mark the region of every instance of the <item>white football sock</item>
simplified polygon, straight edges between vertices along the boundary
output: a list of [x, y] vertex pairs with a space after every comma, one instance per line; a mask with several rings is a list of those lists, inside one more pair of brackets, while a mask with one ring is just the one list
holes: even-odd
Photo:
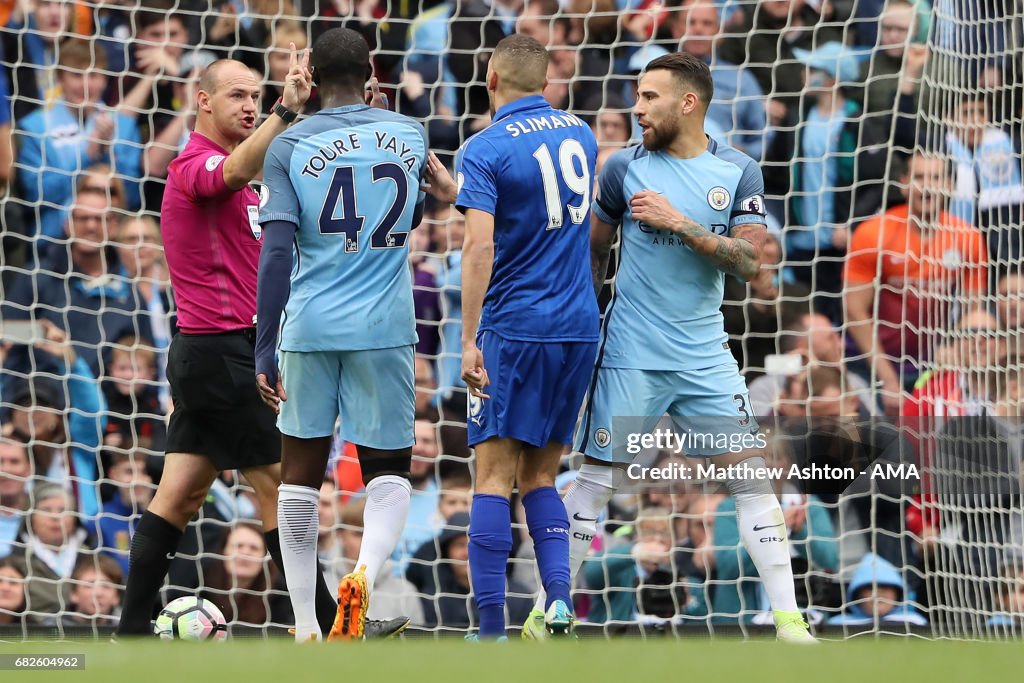
[[[624, 472], [619, 468], [588, 464], [584, 464], [563, 499], [569, 520], [570, 554], [570, 580], [575, 577], [587, 556], [594, 536], [597, 532], [597, 519], [614, 494]], [[541, 588], [534, 608], [544, 613], [546, 607], [546, 592]]]
[[317, 618], [315, 603], [315, 592], [318, 572], [317, 545], [319, 518], [318, 510], [319, 490], [308, 487], [281, 483], [279, 487], [278, 520], [282, 557], [288, 590], [296, 622], [295, 640], [301, 643], [311, 639], [320, 640], [322, 635]]
[[[735, 497], [737, 520], [741, 538], [747, 551], [754, 563], [773, 610], [789, 612], [798, 612], [788, 539], [788, 533], [781, 507], [773, 491], [771, 481], [767, 478], [751, 477], [727, 480], [726, 485], [730, 493]], [[757, 457], [744, 461], [755, 470], [766, 468], [764, 458]]]
[[365, 566], [368, 587], [372, 591], [377, 576], [384, 564], [391, 556], [402, 534], [407, 519], [411, 495], [411, 485], [407, 478], [394, 475], [385, 475], [372, 479], [366, 486], [367, 499], [364, 511], [364, 524], [362, 541], [356, 567]]

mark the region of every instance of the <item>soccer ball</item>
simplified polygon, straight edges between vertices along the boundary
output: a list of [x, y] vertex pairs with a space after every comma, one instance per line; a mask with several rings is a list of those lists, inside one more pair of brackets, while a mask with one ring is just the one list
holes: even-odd
[[195, 641], [212, 640], [226, 640], [227, 630], [225, 619], [221, 611], [210, 601], [192, 596], [186, 596], [174, 600], [162, 609], [155, 622], [154, 632], [163, 640], [173, 640], [177, 639]]

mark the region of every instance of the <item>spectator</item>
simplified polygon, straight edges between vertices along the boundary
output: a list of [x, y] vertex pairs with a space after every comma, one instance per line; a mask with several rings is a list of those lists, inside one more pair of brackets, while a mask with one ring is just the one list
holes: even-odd
[[[175, 116], [175, 84], [186, 71], [182, 67], [190, 41], [186, 15], [176, 10], [180, 0], [141, 0], [133, 11], [131, 19], [135, 34], [130, 46], [131, 51], [128, 70], [121, 85], [122, 90], [128, 92], [136, 84], [137, 74], [150, 71], [161, 77], [148, 90], [145, 102], [153, 112], [148, 117], [142, 139], [148, 142], [157, 138]], [[160, 207], [159, 203], [151, 205], [147, 196], [147, 208]]]
[[126, 98], [114, 111], [103, 110], [101, 100], [106, 84], [106, 53], [95, 50], [90, 42], [82, 39], [69, 39], [61, 45], [57, 79], [61, 89], [59, 98], [18, 121], [17, 135], [19, 176], [25, 199], [37, 203], [39, 210], [38, 232], [50, 241], [60, 239], [68, 207], [72, 205], [76, 174], [96, 162], [108, 163], [125, 183], [128, 207], [139, 207], [139, 191], [137, 179], [141, 177], [141, 140], [137, 121], [139, 97]]
[[806, 66], [804, 107], [790, 109], [769, 150], [768, 159], [791, 170], [791, 179], [785, 194], [790, 198], [786, 216], [775, 216], [785, 224], [785, 257], [795, 279], [814, 288], [816, 308], [838, 321], [842, 316], [837, 298], [841, 287], [842, 258], [848, 241], [847, 226], [857, 215], [866, 216], [878, 209], [876, 205], [864, 208], [863, 213], [854, 206], [855, 187], [858, 178], [884, 175], [884, 166], [872, 168], [869, 162], [878, 156], [858, 159], [857, 152], [861, 139], [861, 109], [847, 98], [842, 83], [850, 83], [857, 78], [856, 61], [839, 42], [831, 42], [816, 47], [813, 51], [794, 49], [794, 56]]
[[448, 476], [442, 480], [437, 509], [431, 515], [431, 522], [436, 531], [435, 537], [424, 542], [416, 551], [405, 571], [405, 576], [418, 592], [425, 593], [432, 592], [436, 579], [433, 572], [433, 566], [439, 556], [438, 536], [443, 533], [448, 519], [458, 512], [469, 512], [472, 498], [472, 482], [469, 476]]
[[950, 338], [939, 346], [932, 367], [919, 377], [912, 393], [904, 401], [901, 414], [909, 418], [922, 418], [920, 427], [937, 434], [944, 419], [949, 418], [981, 415], [987, 395], [987, 371], [1004, 364], [1006, 356], [1005, 340], [1000, 336], [997, 317], [983, 308], [974, 308], [962, 316]]
[[395, 83], [394, 71], [400, 62], [406, 39], [409, 23], [421, 12], [430, 8], [441, 0], [427, 0], [423, 2], [403, 3], [386, 2], [382, 4], [379, 0], [304, 0], [305, 9], [299, 16], [319, 16], [313, 24], [311, 42], [315, 43], [322, 33], [332, 28], [347, 28], [362, 34], [373, 54], [374, 73], [381, 83]]
[[994, 271], [1016, 262], [1023, 256], [1020, 245], [1024, 191], [1021, 175], [1021, 159], [1007, 133], [990, 123], [988, 98], [982, 91], [963, 94], [954, 110], [951, 128], [946, 137], [946, 144], [956, 166], [955, 185], [949, 211], [952, 215], [979, 228], [986, 235], [990, 262]]
[[0, 626], [22, 623], [27, 609], [26, 604], [25, 575], [17, 563], [13, 562], [10, 558], [0, 557]]
[[135, 287], [149, 315], [150, 328], [146, 332], [154, 342], [155, 348], [160, 351], [160, 380], [165, 379], [165, 350], [168, 346], [171, 335], [176, 326], [171, 319], [173, 304], [169, 277], [166, 269], [159, 226], [151, 216], [143, 215], [120, 220], [116, 234], [117, 256], [124, 273]]
[[0, 196], [5, 196], [13, 177], [14, 167], [14, 158], [13, 141], [11, 133], [11, 94], [7, 68], [0, 64]]
[[769, 122], [774, 124], [785, 119], [788, 110], [798, 106], [799, 96], [803, 89], [803, 70], [794, 53], [794, 48], [810, 49], [830, 41], [843, 41], [840, 26], [824, 23], [818, 9], [825, 6], [802, 0], [760, 0], [751, 11], [745, 11], [742, 22], [730, 32], [730, 36], [722, 41], [719, 56], [733, 64], [750, 64], [749, 70], [757, 80], [763, 92], [769, 94], [768, 110]]
[[[844, 367], [844, 351], [841, 337], [830, 320], [820, 313], [803, 313], [789, 321], [778, 337], [781, 354], [799, 354], [802, 365], [840, 369]], [[786, 388], [789, 376], [781, 374], [759, 376], [749, 384], [749, 397], [755, 416], [766, 416], [770, 414], [779, 396]], [[850, 371], [843, 375], [846, 385], [840, 389], [843, 396], [852, 392], [871, 415], [877, 414], [878, 410], [868, 384], [861, 376]]]
[[440, 220], [437, 211], [443, 216], [448, 209], [441, 208], [438, 204], [431, 202], [424, 212], [424, 216], [419, 228], [410, 232], [409, 241], [410, 263], [412, 268], [414, 309], [418, 340], [416, 346], [416, 352], [418, 356], [436, 357], [438, 352], [439, 328], [441, 314], [437, 278], [438, 264], [432, 253], [435, 249], [436, 241], [431, 229], [436, 221]]
[[[951, 189], [948, 165], [942, 158], [920, 151], [913, 155], [902, 178], [906, 203], [860, 225], [853, 234], [846, 263], [844, 300], [849, 334], [876, 374], [882, 385], [882, 400], [886, 414], [897, 415], [904, 386], [912, 385], [921, 363], [929, 359], [924, 332], [943, 329], [951, 323], [955, 312], [948, 304], [956, 293], [958, 301], [968, 305], [985, 291], [987, 255], [982, 237], [976, 229], [944, 211], [943, 201]], [[925, 299], [918, 295], [924, 288], [930, 293]], [[878, 306], [872, 311], [877, 292]]]
[[[434, 567], [435, 582], [426, 589], [421, 597], [425, 626], [432, 628], [464, 630], [479, 622], [469, 578], [468, 553], [469, 540], [468, 536], [469, 516], [468, 512], [459, 512], [451, 517], [437, 540], [440, 559]], [[528, 596], [526, 588], [513, 581], [509, 581], [507, 607], [510, 623], [521, 623], [525, 621], [532, 606], [532, 596]]]
[[890, 562], [872, 553], [868, 553], [863, 558], [855, 571], [848, 587], [845, 612], [829, 619], [828, 624], [854, 625], [865, 624], [892, 624], [896, 623], [921, 626], [926, 625], [928, 621], [914, 610], [904, 580], [896, 568]]
[[85, 516], [92, 516], [99, 510], [95, 485], [98, 475], [97, 452], [106, 423], [104, 401], [89, 366], [76, 355], [65, 334], [48, 320], [43, 320], [46, 338], [35, 347], [55, 365], [42, 364], [33, 367], [53, 367], [55, 372], [66, 380], [66, 386], [36, 375], [16, 386], [12, 399], [11, 425], [13, 429], [33, 440], [32, 455], [35, 474], [69, 487], [74, 491], [80, 508]]
[[[261, 104], [263, 116], [269, 116], [274, 106], [283, 93], [284, 82], [290, 67], [290, 44], [295, 44], [295, 49], [301, 53], [308, 47], [306, 31], [300, 24], [285, 20], [272, 32], [264, 57], [265, 63], [259, 66], [265, 76]], [[316, 112], [320, 110], [319, 95], [310, 97], [303, 108], [303, 112]], [[223, 16], [234, 16], [230, 2], [223, 7], [232, 14]]]
[[[720, 621], [750, 621], [757, 611], [767, 609], [768, 601], [761, 588], [753, 562], [740, 542], [740, 534], [735, 515], [736, 500], [731, 496], [723, 499], [716, 510], [716, 520], [713, 539], [716, 589], [710, 602], [713, 619]], [[780, 496], [784, 519], [787, 528], [798, 598], [803, 600], [802, 608], [808, 607], [808, 591], [802, 587], [809, 571], [834, 573], [839, 570], [838, 537], [828, 510], [818, 496], [801, 493], [784, 477], [773, 481], [776, 493]], [[786, 473], [794, 461], [800, 461], [790, 454], [783, 439], [774, 439], [772, 448], [767, 449], [769, 467], [780, 467]]]
[[706, 609], [699, 583], [677, 575], [672, 564], [673, 533], [668, 510], [661, 508], [647, 508], [642, 511], [635, 524], [637, 535], [636, 540], [590, 556], [584, 561], [583, 569], [586, 586], [593, 591], [602, 591], [603, 595], [592, 601], [587, 621], [595, 623], [634, 621], [639, 613], [660, 618], [670, 618], [678, 614], [690, 616], [704, 616]]
[[32, 507], [19, 537], [20, 546], [9, 556], [26, 578], [27, 610], [48, 615], [55, 615], [66, 610], [69, 604], [70, 587], [68, 581], [82, 554], [90, 550], [87, 540], [87, 532], [81, 526], [80, 517], [70, 493], [57, 484], [41, 484], [33, 488]]
[[[394, 569], [386, 562], [372, 589], [373, 597], [366, 618], [386, 620], [407, 616], [415, 626], [425, 623], [422, 608], [414, 586], [406, 580], [395, 574]], [[328, 561], [323, 562], [328, 585], [337, 585], [343, 576], [355, 570], [363, 534], [363, 518], [366, 500], [353, 500], [345, 506], [341, 514], [341, 525], [335, 530], [336, 544]]]
[[117, 340], [110, 351], [109, 376], [101, 379], [108, 409], [107, 431], [121, 433], [128, 440], [118, 445], [127, 450], [138, 448], [148, 452], [163, 452], [166, 438], [165, 414], [161, 405], [160, 388], [157, 382], [157, 355], [152, 349], [142, 345], [137, 338], [129, 336]]
[[462, 250], [465, 234], [465, 218], [451, 206], [439, 215], [439, 234], [443, 235], [446, 247], [437, 281], [440, 292], [441, 315], [439, 356], [438, 361], [438, 398], [447, 413], [456, 406], [465, 404], [465, 384], [462, 379], [461, 359], [462, 309], [461, 293], [462, 263]]
[[425, 413], [431, 411], [437, 395], [437, 387], [434, 372], [434, 364], [424, 356], [417, 354], [415, 358], [416, 413]]
[[336, 533], [340, 519], [339, 498], [337, 486], [332, 478], [326, 477], [321, 485], [318, 506], [318, 554], [322, 562], [329, 566], [330, 562], [336, 553], [338, 542]]
[[[780, 264], [782, 256], [780, 243], [775, 235], [768, 233], [761, 252], [761, 268], [758, 275], [747, 284], [736, 278], [726, 278], [722, 309], [730, 349], [748, 383], [755, 382], [764, 373], [766, 356], [776, 352], [776, 340], [781, 320], [785, 320], [788, 309], [793, 307], [792, 299], [801, 300], [810, 294], [802, 284], [787, 284], [782, 281]], [[782, 298], [781, 291], [784, 287], [786, 296]], [[784, 299], [791, 301], [785, 304]]]
[[705, 126], [709, 135], [735, 147], [760, 162], [766, 141], [767, 126], [766, 101], [761, 87], [749, 70], [715, 55], [716, 48], [721, 42], [722, 21], [718, 6], [709, 0], [698, 0], [686, 3], [686, 11], [677, 13], [676, 36], [680, 40], [679, 49], [703, 60], [710, 66], [714, 89], [714, 95], [706, 115]]
[[997, 286], [996, 311], [999, 330], [1006, 341], [1008, 355], [1017, 358], [1024, 358], [1024, 270], [1019, 266], [1011, 268], [1000, 276]]
[[909, 0], [885, 0], [884, 8], [878, 20], [879, 29], [877, 39], [870, 44], [874, 49], [869, 58], [862, 63], [859, 82], [865, 84], [863, 89], [854, 91], [851, 96], [863, 107], [866, 114], [888, 114], [899, 108], [897, 98], [906, 94], [914, 101], [910, 111], [918, 111], [920, 82], [928, 53], [927, 48], [919, 38], [917, 30], [921, 23], [913, 3]]
[[[45, 319], [61, 327], [65, 325], [76, 357], [87, 362], [92, 377], [106, 375], [102, 354], [109, 342], [127, 335], [134, 335], [151, 342], [151, 316], [137, 288], [118, 275], [119, 267], [116, 254], [108, 242], [108, 228], [116, 224], [116, 217], [110, 212], [106, 196], [90, 191], [79, 196], [65, 224], [68, 243], [55, 245], [36, 271], [17, 274], [8, 290], [3, 309], [4, 319]], [[25, 349], [16, 353], [17, 349], [7, 358], [6, 367], [17, 371], [52, 370], [55, 361]]]
[[598, 143], [598, 152], [594, 182], [596, 191], [598, 177], [606, 161], [611, 155], [627, 146], [631, 138], [633, 124], [629, 104], [620, 96], [610, 92], [606, 97], [599, 94], [590, 97], [583, 106]]
[[997, 597], [996, 606], [996, 613], [989, 618], [987, 625], [999, 632], [1004, 628], [1015, 634], [1024, 624], [1024, 566], [1018, 560], [1005, 563], [999, 574], [996, 590]]
[[[249, 626], [281, 625], [291, 623], [293, 618], [288, 598], [274, 566], [267, 563], [267, 551], [261, 527], [248, 523], [236, 523], [224, 536], [223, 540], [215, 552], [215, 558], [204, 566], [203, 578], [205, 589], [201, 591], [202, 597], [210, 600], [222, 611], [228, 623]], [[270, 590], [281, 583], [281, 590]]]
[[10, 554], [29, 507], [29, 493], [33, 472], [32, 464], [28, 444], [21, 440], [20, 435], [14, 434], [10, 435], [4, 434], [0, 439], [0, 559]]
[[69, 612], [62, 613], [61, 622], [64, 627], [104, 627], [115, 626], [118, 618], [117, 614], [120, 603], [120, 591], [124, 581], [122, 568], [115, 560], [103, 555], [80, 558], [71, 576], [73, 587], [70, 593]]
[[34, 3], [16, 3], [8, 21], [2, 32], [3, 62], [13, 65], [11, 76], [11, 90], [21, 96], [13, 99], [13, 114], [15, 121], [20, 121], [50, 99], [57, 86], [54, 67], [58, 59], [59, 50], [58, 45], [63, 38], [75, 32], [75, 17], [73, 13], [74, 4], [58, 0], [39, 0]]
[[[208, 15], [205, 22], [206, 46], [217, 50], [221, 56], [237, 59], [255, 68], [263, 69], [264, 50], [277, 44], [279, 30], [301, 29], [299, 10], [290, 0], [254, 0], [248, 3], [241, 0], [218, 0], [212, 4], [216, 10]], [[302, 46], [295, 42], [298, 49], [305, 49], [305, 31], [303, 31]]]
[[522, 0], [467, 0], [456, 3], [449, 23], [450, 43], [448, 54], [448, 67], [459, 85], [456, 89], [457, 98], [456, 112], [463, 119], [466, 132], [476, 132], [490, 123], [490, 103], [485, 81], [489, 59], [498, 42], [515, 31], [516, 17], [522, 5]]
[[85, 520], [85, 525], [95, 542], [96, 548], [115, 561], [124, 573], [128, 572], [130, 541], [137, 522], [152, 500], [155, 488], [152, 477], [146, 467], [147, 456], [136, 451], [125, 452], [119, 449], [109, 449], [104, 452], [104, 483], [101, 487], [102, 497], [102, 513], [94, 518]]

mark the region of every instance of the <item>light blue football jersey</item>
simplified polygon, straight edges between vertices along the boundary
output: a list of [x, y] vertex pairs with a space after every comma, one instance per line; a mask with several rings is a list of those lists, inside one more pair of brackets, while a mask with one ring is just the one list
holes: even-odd
[[745, 223], [764, 223], [763, 179], [756, 163], [750, 157], [727, 145], [709, 139], [708, 150], [693, 159], [678, 159], [660, 151], [650, 152], [641, 145], [627, 148], [610, 157], [603, 170], [593, 208], [596, 217], [615, 226], [621, 222], [621, 249], [613, 297], [606, 314], [597, 364], [604, 367], [650, 370], [695, 370], [732, 362], [721, 312], [725, 274], [703, 257], [692, 251], [678, 236], [666, 230], [656, 230], [633, 219], [628, 207], [631, 196], [645, 188], [665, 195], [676, 209], [717, 234], [728, 235], [732, 228]]
[[269, 193], [259, 217], [261, 225], [279, 219], [297, 224], [290, 292], [285, 312], [279, 349], [286, 351], [365, 350], [403, 346], [417, 342], [407, 242], [408, 232], [413, 229], [417, 205], [424, 201], [420, 186], [428, 148], [424, 129], [418, 122], [399, 114], [362, 105], [354, 105], [322, 110], [278, 136], [269, 148], [264, 169], [264, 181]]

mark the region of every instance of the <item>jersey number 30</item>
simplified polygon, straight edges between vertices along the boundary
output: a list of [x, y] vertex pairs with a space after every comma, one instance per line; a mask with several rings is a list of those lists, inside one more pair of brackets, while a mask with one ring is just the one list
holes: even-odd
[[[345, 253], [356, 253], [359, 249], [359, 234], [363, 227], [366, 218], [358, 213], [353, 166], [343, 166], [335, 169], [319, 219], [320, 234], [345, 234]], [[371, 170], [372, 183], [388, 180], [394, 181], [396, 189], [394, 201], [371, 236], [370, 243], [372, 249], [400, 248], [405, 246], [408, 232], [391, 232], [401, 217], [408, 199], [408, 178], [403, 168], [397, 164], [388, 162], [374, 165]]]
[[[562, 203], [559, 183], [553, 158], [546, 144], [540, 145], [533, 154], [540, 168], [548, 217], [547, 230], [559, 229], [563, 226], [564, 216], [567, 212], [572, 223], [577, 225], [583, 223], [590, 209], [590, 193], [592, 184], [585, 151], [581, 143], [572, 138], [563, 140], [558, 151], [558, 163], [564, 183], [573, 194], [582, 197], [577, 205], [570, 199], [566, 204]], [[581, 171], [576, 171], [577, 162]]]

